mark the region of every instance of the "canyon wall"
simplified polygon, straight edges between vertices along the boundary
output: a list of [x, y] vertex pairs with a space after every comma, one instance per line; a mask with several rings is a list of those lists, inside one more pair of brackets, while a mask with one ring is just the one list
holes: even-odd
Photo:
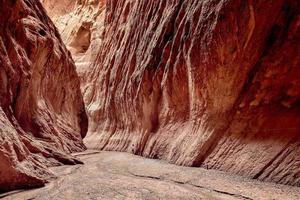
[[[129, 152], [147, 157], [161, 159], [180, 165], [205, 167], [229, 172], [252, 178], [292, 185], [300, 186], [300, 85], [300, 30], [299, 1], [295, 0], [262, 1], [250, 0], [210, 0], [206, 1], [190, 0], [166, 0], [162, 1], [146, 0], [133, 1], [129, 0], [107, 0], [104, 23], [98, 18], [104, 28], [96, 29], [102, 36], [95, 49], [91, 48], [94, 53], [89, 59], [83, 79], [82, 89], [90, 120], [89, 130], [85, 142], [89, 148]], [[62, 21], [66, 25], [59, 28], [64, 36], [64, 27], [68, 27], [68, 22]], [[76, 16], [85, 16], [84, 12], [78, 11]], [[67, 45], [73, 39], [63, 38]], [[60, 27], [61, 22], [55, 22]], [[92, 1], [96, 4], [101, 1]], [[78, 64], [77, 70], [81, 70]]]
[[81, 162], [71, 157], [67, 153], [81, 151], [85, 149], [82, 138], [86, 135], [88, 124], [82, 97], [80, 91], [80, 85], [75, 66], [70, 54], [64, 45], [54, 25], [46, 14], [44, 9], [39, 1], [31, 0], [0, 0], [0, 192], [14, 189], [34, 187], [44, 185], [48, 178], [54, 177], [47, 167], [62, 164], [75, 164]]
[[105, 12], [105, 0], [62, 0], [58, 1], [52, 0], [40, 0], [58, 29], [61, 35], [62, 39], [71, 53], [76, 64], [77, 72], [81, 79], [81, 86], [84, 87], [87, 83], [85, 77], [87, 76], [86, 73], [89, 70], [93, 60], [97, 54], [100, 50], [99, 48], [103, 38], [102, 38], [104, 26]]

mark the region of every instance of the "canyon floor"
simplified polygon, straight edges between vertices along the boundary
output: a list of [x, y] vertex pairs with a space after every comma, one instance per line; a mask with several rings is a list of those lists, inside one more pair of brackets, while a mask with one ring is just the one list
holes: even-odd
[[21, 200], [56, 199], [54, 200], [64, 199], [79, 200], [90, 199], [94, 200], [99, 199], [147, 199], [151, 200], [162, 199], [264, 199], [300, 199], [300, 188], [261, 182], [256, 180], [251, 180], [217, 171], [198, 168], [183, 167], [170, 164], [163, 161], [148, 159], [126, 153], [95, 151], [90, 150], [75, 155], [86, 164], [82, 165], [55, 167], [51, 169], [57, 177], [49, 182], [45, 187], [37, 189], [16, 191], [0, 195], [0, 198], [7, 200]]

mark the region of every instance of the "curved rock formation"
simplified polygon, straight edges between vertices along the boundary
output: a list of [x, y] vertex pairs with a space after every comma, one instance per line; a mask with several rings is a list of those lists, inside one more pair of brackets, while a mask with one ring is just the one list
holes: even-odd
[[[93, 62], [84, 76], [85, 83], [82, 88], [90, 117], [90, 128], [85, 141], [88, 147], [97, 149], [125, 151], [153, 158], [164, 159], [177, 164], [191, 166], [201, 166], [230, 172], [249, 177], [286, 184], [300, 185], [300, 108], [300, 73], [299, 69], [300, 53], [300, 15], [300, 6], [298, 0], [258, 1], [231, 0], [227, 1], [167, 0], [163, 1], [145, 0], [134, 1], [126, 0], [106, 0], [106, 6], [103, 39], [99, 48], [91, 49], [98, 54], [90, 57]], [[77, 47], [79, 42], [87, 46], [87, 28], [83, 28], [79, 35], [82, 40], [75, 41]], [[66, 43], [70, 44], [69, 40], [65, 38]], [[59, 28], [64, 36], [63, 28]]]
[[77, 67], [77, 71], [81, 79], [82, 86], [86, 84], [85, 79], [86, 75], [86, 71], [89, 70], [92, 63], [92, 61], [100, 50], [99, 48], [102, 41], [102, 34], [104, 26], [105, 12], [105, 0], [76, 0], [78, 1], [70, 0], [59, 1], [51, 0], [40, 0], [57, 27], [61, 35], [62, 39], [72, 54], [73, 58], [75, 61]]
[[181, 0], [151, 1], [108, 0], [106, 6], [105, 33], [98, 57], [87, 79], [93, 83], [85, 92], [88, 108], [91, 115], [91, 127], [85, 142], [91, 148], [131, 152], [153, 158], [165, 159], [173, 163], [191, 166], [204, 166], [259, 179], [300, 186], [300, 115], [299, 111], [300, 83], [299, 63], [300, 59], [299, 26], [299, 2], [295, 0], [285, 0], [273, 2], [248, 0], [214, 1]]
[[61, 40], [58, 32], [46, 13], [40, 2], [33, 0], [20, 0], [14, 1], [0, 0], [0, 128], [0, 191], [40, 186], [52, 175], [46, 166], [63, 164], [70, 164], [81, 163], [65, 153], [81, 151], [85, 149], [82, 139], [87, 131], [87, 118], [80, 90], [80, 85], [73, 60]]

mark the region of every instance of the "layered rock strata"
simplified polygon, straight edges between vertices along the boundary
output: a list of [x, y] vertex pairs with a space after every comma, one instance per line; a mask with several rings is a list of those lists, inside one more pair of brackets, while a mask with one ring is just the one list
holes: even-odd
[[15, 189], [42, 186], [51, 175], [46, 166], [81, 163], [67, 154], [71, 152], [81, 151], [85, 149], [82, 139], [86, 134], [88, 124], [82, 97], [80, 91], [80, 83], [75, 68], [74, 62], [64, 45], [56, 29], [39, 1], [31, 0], [0, 0], [0, 192]]

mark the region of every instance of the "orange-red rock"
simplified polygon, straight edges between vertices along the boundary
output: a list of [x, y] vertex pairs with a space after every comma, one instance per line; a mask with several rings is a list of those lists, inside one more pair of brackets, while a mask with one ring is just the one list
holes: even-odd
[[[99, 48], [91, 49], [98, 54], [90, 57], [92, 62], [87, 68], [82, 89], [90, 117], [90, 127], [85, 141], [88, 147], [97, 149], [125, 151], [153, 158], [164, 159], [177, 164], [191, 166], [200, 166], [222, 170], [249, 177], [286, 184], [300, 186], [300, 100], [300, 70], [299, 66], [300, 56], [300, 6], [297, 0], [260, 1], [246, 0], [248, 1], [232, 0], [227, 1], [169, 0], [162, 1], [146, 0], [133, 1], [127, 0], [106, 0], [106, 6], [103, 37]], [[82, 16], [81, 12], [75, 16]]]
[[85, 136], [87, 129], [87, 119], [83, 102], [80, 92], [80, 85], [73, 60], [63, 44], [58, 32], [39, 1], [31, 0], [18, 0], [14, 1], [0, 0], [0, 191], [40, 186], [52, 175], [47, 169], [47, 166], [63, 163], [68, 164], [81, 163], [66, 154], [86, 149], [81, 139]]
[[72, 54], [73, 58], [75, 61], [78, 73], [81, 79], [81, 86], [84, 87], [87, 83], [85, 77], [87, 76], [86, 73], [89, 70], [93, 60], [97, 54], [100, 50], [99, 48], [102, 41], [103, 30], [104, 26], [105, 12], [105, 0], [62, 0], [58, 1], [52, 0], [41, 0], [42, 3], [51, 19], [53, 20], [61, 35], [62, 39]]

